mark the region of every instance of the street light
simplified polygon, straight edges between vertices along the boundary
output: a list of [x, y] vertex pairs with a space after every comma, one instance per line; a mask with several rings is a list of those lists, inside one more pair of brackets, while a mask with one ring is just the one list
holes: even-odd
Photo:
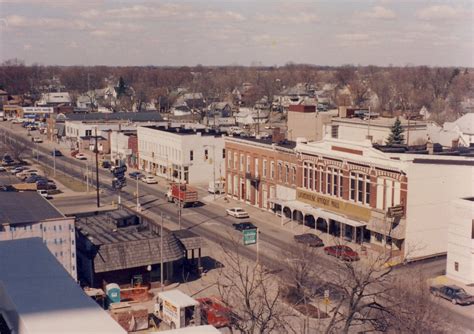
[[213, 199], [216, 200], [216, 187], [215, 170], [215, 146], [214, 144], [210, 144], [208, 145], [204, 145], [204, 147], [212, 147], [213, 151], [213, 188], [214, 186], [213, 193]]

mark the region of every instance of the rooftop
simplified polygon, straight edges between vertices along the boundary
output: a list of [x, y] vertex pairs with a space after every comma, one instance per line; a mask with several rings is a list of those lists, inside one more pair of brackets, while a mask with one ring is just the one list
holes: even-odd
[[60, 212], [46, 199], [36, 192], [0, 192], [0, 224], [16, 224], [37, 222], [52, 219], [59, 219], [64, 218], [64, 215]]
[[181, 135], [197, 135], [199, 132], [201, 136], [212, 136], [217, 137], [222, 136], [223, 133], [215, 130], [214, 129], [194, 128], [187, 128], [183, 126], [179, 127], [169, 126], [158, 126], [155, 125], [151, 126], [143, 126], [147, 128], [174, 134]]
[[[376, 117], [378, 118], [370, 118], [370, 127], [374, 126], [385, 127], [391, 128], [396, 120], [395, 118]], [[332, 118], [332, 122], [340, 122], [356, 124], [360, 124], [367, 125], [369, 124], [368, 120], [362, 119], [358, 117], [349, 118], [335, 117]], [[403, 127], [416, 127], [421, 126], [426, 127], [427, 123], [426, 121], [422, 121], [420, 120], [416, 121], [412, 120], [409, 121], [403, 118], [399, 118], [400, 121]]]
[[68, 120], [89, 121], [93, 120], [110, 121], [118, 120], [138, 122], [153, 122], [162, 121], [163, 119], [160, 113], [156, 112], [129, 112], [107, 113], [101, 113], [96, 112], [92, 113], [77, 113], [67, 114], [65, 118]]
[[275, 145], [275, 146], [284, 148], [289, 149], [294, 149], [296, 146], [296, 142], [294, 141], [287, 140], [285, 139], [275, 143], [272, 142], [272, 138], [271, 136], [266, 138], [258, 138], [254, 136], [244, 137], [241, 136], [237, 134], [232, 135], [228, 138], [233, 138], [246, 141], [263, 144], [268, 145], [276, 144]]
[[446, 148], [441, 145], [437, 143], [433, 143], [433, 154], [429, 154], [428, 148], [426, 144], [420, 145], [414, 145], [410, 146], [404, 145], [382, 145], [374, 144], [373, 147], [385, 153], [396, 153], [417, 154], [435, 156], [455, 156], [474, 157], [474, 147], [466, 147]]
[[[79, 234], [91, 242], [95, 247], [94, 267], [96, 272], [104, 272], [149, 265], [159, 263], [161, 259], [160, 252], [160, 245], [161, 239], [159, 235], [153, 232], [146, 226], [139, 224], [138, 217], [125, 210], [116, 210], [108, 213], [104, 213], [80, 218], [76, 221], [76, 229]], [[184, 256], [184, 245], [171, 233], [167, 233], [163, 235], [163, 262], [169, 262], [176, 261]], [[118, 220], [125, 220], [131, 219], [132, 223], [124, 227], [119, 227]]]
[[175, 306], [181, 307], [185, 307], [193, 305], [198, 305], [199, 303], [198, 301], [179, 290], [175, 289], [163, 292], [158, 293], [158, 297], [161, 299], [167, 299], [172, 301]]
[[0, 246], [0, 269], [0, 296], [0, 309], [6, 309], [12, 312], [6, 313], [6, 320], [12, 326], [15, 333], [21, 332], [20, 323], [25, 333], [127, 333], [113, 319], [90, 298], [86, 295], [51, 253], [39, 238], [30, 238], [10, 241], [1, 241]]

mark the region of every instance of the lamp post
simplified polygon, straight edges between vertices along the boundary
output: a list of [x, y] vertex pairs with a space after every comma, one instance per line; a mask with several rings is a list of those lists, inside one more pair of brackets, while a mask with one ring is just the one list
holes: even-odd
[[212, 147], [213, 151], [213, 188], [214, 186], [213, 193], [213, 199], [216, 200], [216, 181], [215, 176], [216, 172], [215, 167], [215, 146], [214, 144], [210, 144], [208, 145], [204, 145], [204, 147]]

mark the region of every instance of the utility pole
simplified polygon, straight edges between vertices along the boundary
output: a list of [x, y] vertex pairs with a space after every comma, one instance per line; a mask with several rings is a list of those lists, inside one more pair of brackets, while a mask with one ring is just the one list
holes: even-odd
[[89, 162], [87, 159], [86, 166], [86, 183], [87, 193], [89, 193]]
[[98, 151], [98, 145], [97, 126], [95, 129], [95, 146], [94, 148], [96, 168], [96, 192], [97, 206], [99, 209], [100, 205], [100, 199], [99, 180], [99, 170]]
[[137, 174], [136, 179], [136, 209], [139, 213], [141, 209], [140, 207], [139, 198], [139, 181], [138, 183], [139, 179]]
[[53, 148], [53, 174], [55, 178], [56, 176], [56, 150], [57, 149]]
[[161, 212], [161, 218], [160, 237], [160, 291], [163, 292], [164, 286], [164, 281], [163, 277], [164, 273], [163, 266], [163, 227], [164, 221], [163, 212]]

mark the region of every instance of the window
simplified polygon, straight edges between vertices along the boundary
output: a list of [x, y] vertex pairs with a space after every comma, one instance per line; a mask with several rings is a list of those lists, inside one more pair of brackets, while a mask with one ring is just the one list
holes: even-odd
[[288, 183], [290, 179], [289, 172], [290, 174], [290, 169], [288, 165], [285, 165], [285, 183]]
[[53, 230], [56, 231], [57, 230], [56, 225], [54, 225]]
[[62, 231], [62, 225], [59, 225], [59, 231]]
[[262, 171], [263, 177], [267, 177], [267, 161], [265, 158], [263, 161], [263, 173]]
[[57, 244], [57, 239], [55, 237], [54, 242], [54, 244]]
[[250, 173], [250, 170], [251, 158], [248, 154], [247, 156], [246, 165], [246, 172], [249, 173]]
[[75, 266], [73, 264], [72, 269], [74, 272], [75, 270]]
[[230, 168], [232, 167], [232, 156], [229, 151], [229, 154], [227, 158], [227, 167]]
[[280, 181], [282, 181], [283, 175], [282, 167], [282, 163], [279, 162], [278, 165], [278, 177]]
[[270, 175], [271, 179], [274, 179], [275, 177], [275, 165], [274, 161], [271, 161], [270, 166]]
[[204, 152], [204, 159], [207, 160], [208, 160], [208, 149], [205, 149]]
[[334, 138], [338, 138], [338, 130], [339, 126], [337, 125], [332, 125], [331, 128], [331, 137]]
[[92, 136], [92, 130], [85, 130], [85, 136]]
[[72, 259], [73, 258], [75, 257], [75, 253], [73, 251], [71, 255], [72, 255]]
[[234, 169], [237, 169], [238, 159], [238, 154], [239, 153], [235, 152], [234, 151], [233, 158]]
[[193, 161], [194, 155], [193, 150], [190, 150], [189, 156], [190, 158], [189, 157], [190, 161]]
[[458, 262], [454, 262], [454, 269], [457, 273], [459, 270], [459, 263]]
[[314, 190], [314, 176], [313, 167], [314, 165], [310, 163], [309, 165], [308, 163], [308, 189]]
[[225, 159], [226, 157], [226, 150], [224, 149], [222, 149], [222, 159]]
[[355, 172], [350, 172], [350, 200], [363, 204], [370, 205], [370, 177], [367, 175]]
[[63, 251], [61, 251], [60, 254], [61, 258], [63, 255]]
[[260, 159], [256, 158], [254, 160], [254, 173], [257, 178], [259, 175], [259, 160]]
[[45, 232], [47, 231], [47, 227], [45, 225], [43, 228], [44, 233]]
[[308, 168], [308, 164], [305, 162], [304, 161], [303, 172], [303, 188], [308, 188], [308, 172], [309, 172]]
[[472, 226], [471, 235], [471, 239], [474, 239], [474, 220], [472, 220]]
[[296, 184], [296, 172], [297, 174], [296, 168], [294, 165], [292, 168], [292, 184]]
[[241, 154], [240, 157], [240, 171], [243, 172], [244, 170], [244, 159], [245, 159], [243, 154]]

